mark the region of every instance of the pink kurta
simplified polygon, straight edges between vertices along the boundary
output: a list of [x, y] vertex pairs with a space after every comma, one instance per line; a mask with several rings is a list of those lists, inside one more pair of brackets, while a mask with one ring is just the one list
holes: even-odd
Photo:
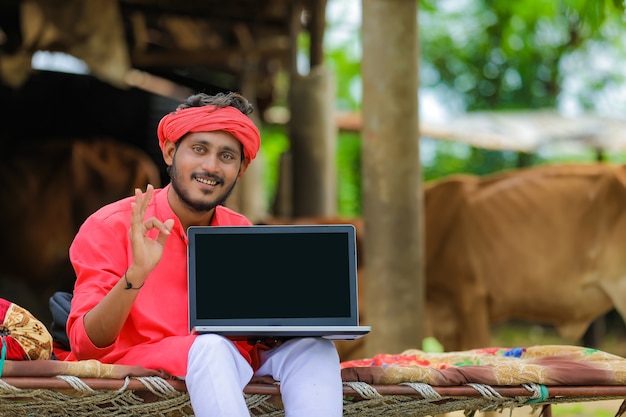
[[[187, 286], [187, 235], [166, 199], [169, 186], [155, 190], [152, 200], [146, 210], [146, 219], [153, 216], [162, 221], [171, 218], [175, 219], [175, 224], [165, 246], [162, 259], [141, 288], [128, 318], [115, 342], [106, 348], [95, 347], [86, 334], [82, 317], [97, 304], [122, 277], [132, 261], [129, 233], [132, 197], [107, 205], [89, 217], [81, 227], [70, 248], [70, 258], [77, 276], [67, 330], [72, 351], [67, 360], [96, 359], [104, 363], [135, 365], [153, 369], [162, 369], [176, 376], [186, 375], [188, 351], [196, 336], [189, 334]], [[211, 225], [251, 225], [250, 221], [244, 216], [222, 206], [217, 206]], [[251, 364], [252, 346], [244, 342], [235, 342], [241, 353]], [[157, 230], [151, 230], [153, 238]]]

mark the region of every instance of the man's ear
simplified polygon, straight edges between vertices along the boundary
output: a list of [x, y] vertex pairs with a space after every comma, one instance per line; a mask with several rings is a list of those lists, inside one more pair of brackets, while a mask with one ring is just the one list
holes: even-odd
[[173, 163], [174, 156], [176, 149], [176, 144], [166, 139], [163, 144], [162, 151], [163, 159], [167, 166], [171, 166]]
[[243, 175], [246, 171], [250, 163], [250, 161], [248, 158], [244, 158], [242, 161], [239, 171], [238, 178], [242, 177]]

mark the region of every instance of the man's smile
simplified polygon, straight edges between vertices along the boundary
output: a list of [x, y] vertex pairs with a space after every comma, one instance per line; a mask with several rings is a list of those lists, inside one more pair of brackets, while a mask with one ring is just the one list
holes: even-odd
[[219, 184], [220, 182], [218, 180], [206, 177], [196, 176], [195, 175], [195, 180], [203, 184], [211, 186], [215, 186]]

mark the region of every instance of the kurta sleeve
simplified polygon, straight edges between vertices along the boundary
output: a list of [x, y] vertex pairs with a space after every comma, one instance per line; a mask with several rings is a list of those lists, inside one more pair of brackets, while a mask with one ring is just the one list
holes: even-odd
[[91, 216], [82, 226], [76, 236], [70, 248], [70, 258], [76, 274], [76, 279], [70, 313], [68, 318], [67, 329], [70, 344], [73, 354], [78, 359], [98, 359], [107, 354], [113, 349], [113, 345], [103, 348], [99, 348], [92, 343], [86, 333], [83, 321], [85, 314], [95, 307], [120, 279], [128, 268], [129, 262], [129, 250], [128, 225], [121, 222], [108, 222], [104, 219]]

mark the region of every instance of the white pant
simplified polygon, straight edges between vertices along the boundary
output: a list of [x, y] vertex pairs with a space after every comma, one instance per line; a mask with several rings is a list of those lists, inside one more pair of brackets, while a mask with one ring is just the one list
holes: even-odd
[[[277, 347], [260, 353], [260, 368], [254, 374], [260, 376], [271, 376], [280, 383], [280, 389], [286, 417], [341, 417], [343, 412], [343, 394], [339, 359], [335, 346], [331, 341], [320, 338], [299, 338], [289, 340]], [[249, 417], [250, 413], [246, 405], [243, 390], [253, 375], [252, 368], [229, 339], [214, 334], [204, 334], [197, 337], [189, 352], [187, 374], [185, 379], [195, 417]]]

